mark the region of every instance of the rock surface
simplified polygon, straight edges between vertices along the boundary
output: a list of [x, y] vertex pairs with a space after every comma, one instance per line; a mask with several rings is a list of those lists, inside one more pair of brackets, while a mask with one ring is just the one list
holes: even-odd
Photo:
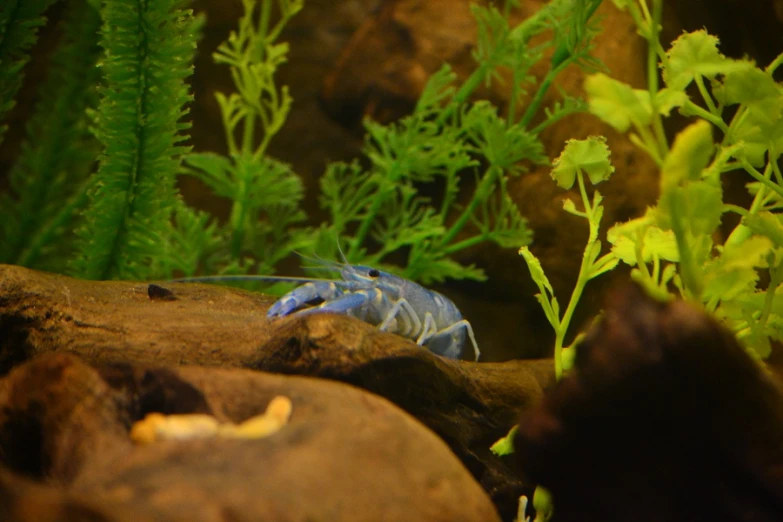
[[[4, 372], [33, 356], [56, 351], [76, 354], [93, 364], [129, 364], [147, 366], [195, 365], [245, 368], [334, 379], [356, 385], [393, 401], [439, 435], [489, 493], [505, 520], [512, 518], [520, 493], [530, 493], [532, 484], [523, 484], [504, 462], [489, 451], [489, 446], [515, 423], [522, 412], [542, 396], [542, 390], [552, 382], [552, 361], [510, 361], [506, 363], [475, 363], [443, 359], [398, 336], [379, 332], [376, 328], [344, 315], [320, 314], [269, 321], [264, 317], [271, 298], [236, 289], [197, 284], [160, 284], [150, 297], [149, 283], [83, 281], [11, 266], [0, 266], [0, 369]], [[145, 392], [163, 397], [173, 389], [159, 386]], [[198, 396], [180, 400], [189, 404]]]
[[541, 404], [523, 415], [515, 442], [516, 455], [525, 474], [552, 491], [558, 522], [685, 521], [770, 522], [783, 520], [783, 388], [737, 344], [732, 335], [700, 311], [680, 301], [665, 306], [643, 295], [637, 288], [629, 288], [609, 302], [603, 321], [577, 350], [575, 370], [549, 391]]
[[[59, 498], [61, 504], [74, 503], [100, 520], [125, 520], [129, 511], [149, 520], [216, 521], [228, 520], [329, 521], [499, 521], [494, 505], [460, 462], [436, 435], [384, 399], [346, 385], [330, 381], [241, 370], [192, 367], [160, 369], [120, 364], [96, 370], [70, 354], [47, 354], [15, 369], [0, 382], [0, 444], [4, 464], [20, 475], [44, 479], [83, 500]], [[264, 438], [247, 440], [218, 438], [133, 445], [128, 434], [129, 425], [147, 411], [207, 412], [224, 421], [238, 422], [264, 411], [271, 398], [282, 395], [291, 399], [294, 409], [290, 422], [278, 432]], [[32, 493], [6, 473], [2, 473], [0, 488], [15, 491], [5, 508], [17, 513]], [[94, 512], [107, 504], [115, 506], [107, 516]], [[38, 511], [33, 518], [19, 516], [17, 520], [40, 520]], [[151, 388], [162, 391], [161, 395], [147, 393]]]

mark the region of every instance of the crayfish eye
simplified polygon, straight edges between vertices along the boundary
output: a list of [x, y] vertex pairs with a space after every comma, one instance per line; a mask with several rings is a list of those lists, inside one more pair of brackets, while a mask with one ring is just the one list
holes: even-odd
[[375, 269], [370, 269], [368, 272], [368, 276], [374, 278], [376, 278], [380, 276], [380, 274], [379, 270]]

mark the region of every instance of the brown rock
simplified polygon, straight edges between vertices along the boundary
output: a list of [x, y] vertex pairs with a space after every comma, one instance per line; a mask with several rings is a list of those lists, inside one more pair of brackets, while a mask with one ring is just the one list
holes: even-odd
[[514, 443], [522, 472], [552, 491], [558, 522], [618, 521], [783, 521], [783, 390], [737, 343], [732, 335], [702, 312], [680, 301], [665, 305], [651, 300], [635, 287], [629, 287], [610, 302], [603, 320], [578, 349], [575, 369], [548, 392], [542, 404], [524, 415]]
[[98, 500], [87, 495], [66, 491], [62, 488], [35, 482], [0, 467], [0, 520], [8, 522], [80, 522], [84, 521], [95, 522], [153, 522], [159, 520], [141, 506]]
[[[148, 283], [85, 281], [4, 265], [0, 269], [0, 360], [4, 371], [35, 355], [52, 352], [72, 352], [95, 364], [127, 364], [147, 366], [188, 364], [246, 368], [335, 379], [353, 384], [390, 399], [440, 435], [492, 497], [504, 519], [512, 518], [520, 494], [532, 492], [530, 484], [524, 485], [489, 448], [541, 394], [552, 378], [552, 361], [510, 361], [506, 363], [473, 363], [443, 359], [399, 336], [386, 333], [353, 318], [327, 313], [269, 321], [264, 316], [272, 298], [235, 289], [204, 285], [169, 283], [157, 285], [170, 291], [172, 299], [150, 299]], [[199, 392], [171, 383], [160, 385], [160, 376], [136, 392], [158, 405], [150, 411], [182, 412], [164, 405], [188, 403], [187, 411], [205, 411]], [[128, 379], [122, 374], [109, 380], [124, 382]]]
[[[102, 505], [137, 505], [149, 511], [156, 520], [218, 521], [223, 520], [379, 520], [486, 521], [499, 520], [490, 500], [439, 438], [384, 399], [340, 383], [236, 369], [174, 368], [167, 370], [128, 366], [104, 368], [114, 387], [105, 382], [100, 373], [69, 354], [50, 354], [20, 366], [0, 382], [0, 438], [4, 465], [19, 473], [37, 476]], [[294, 409], [290, 422], [278, 432], [265, 438], [248, 440], [216, 438], [132, 446], [126, 422], [153, 405], [137, 392], [154, 381], [167, 391], [175, 381], [174, 394], [186, 387], [201, 393], [210, 412], [219, 420], [239, 422], [264, 411], [270, 400], [279, 394], [291, 399]], [[29, 444], [19, 437], [19, 425], [39, 427], [40, 444]], [[38, 493], [16, 489], [18, 496], [12, 507]], [[19, 461], [40, 463], [38, 469], [18, 465]], [[169, 409], [183, 406], [172, 399]]]

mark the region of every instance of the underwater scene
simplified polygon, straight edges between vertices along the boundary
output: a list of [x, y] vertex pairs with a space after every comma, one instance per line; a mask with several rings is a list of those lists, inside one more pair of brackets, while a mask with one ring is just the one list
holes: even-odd
[[783, 0], [0, 0], [0, 522], [240, 521], [341, 522], [771, 522], [783, 518]]

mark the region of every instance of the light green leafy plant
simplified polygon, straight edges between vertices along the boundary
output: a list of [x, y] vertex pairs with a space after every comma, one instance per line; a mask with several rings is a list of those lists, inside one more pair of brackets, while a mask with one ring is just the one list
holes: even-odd
[[[573, 308], [586, 282], [623, 262], [633, 267], [631, 277], [663, 301], [678, 295], [699, 304], [731, 328], [753, 357], [765, 358], [770, 352], [770, 339], [783, 340], [783, 306], [775, 296], [783, 291], [783, 180], [778, 163], [783, 149], [783, 89], [772, 76], [783, 61], [783, 53], [763, 70], [748, 60], [732, 60], [718, 52], [718, 39], [702, 30], [682, 35], [665, 52], [659, 38], [663, 0], [613, 0], [616, 5], [631, 12], [640, 34], [648, 40], [648, 89], [637, 89], [599, 72], [588, 77], [585, 84], [590, 111], [620, 132], [630, 132], [630, 140], [649, 155], [661, 169], [659, 201], [644, 216], [613, 226], [606, 235], [612, 250], [602, 256], [597, 235], [601, 214], [599, 193], [590, 202], [584, 189], [584, 174], [594, 183], [609, 175], [608, 150], [597, 155], [599, 139], [568, 143], [552, 173], [559, 186], [569, 188], [578, 180], [584, 210], [577, 210], [573, 202], [566, 200], [563, 208], [588, 220], [590, 232], [578, 279], [566, 312], [561, 317], [556, 297], [538, 261], [525, 246], [520, 250], [540, 291], [537, 297], [556, 333], [555, 374], [560, 379], [575, 350], [563, 350], [562, 341]], [[724, 173], [742, 169], [754, 180], [747, 184], [752, 199], [749, 209], [724, 203], [721, 178]], [[671, 147], [664, 132], [663, 118], [675, 109], [695, 121], [678, 134]], [[740, 214], [741, 222], [720, 242], [722, 218], [728, 213]], [[491, 447], [499, 456], [513, 452], [514, 429]], [[665, 86], [660, 88], [657, 69], [660, 65]], [[767, 284], [760, 284], [760, 272], [766, 272]], [[547, 509], [552, 504], [541, 500]]]
[[[561, 378], [564, 371], [570, 367], [571, 359], [564, 361], [564, 342], [572, 317], [586, 284], [591, 280], [613, 269], [618, 263], [618, 257], [611, 251], [601, 255], [602, 245], [598, 238], [603, 214], [602, 195], [595, 189], [591, 198], [587, 191], [587, 181], [595, 185], [609, 178], [614, 169], [609, 160], [610, 153], [603, 137], [591, 137], [584, 140], [569, 140], [560, 156], [553, 162], [552, 177], [559, 187], [569, 190], [577, 183], [581, 200], [581, 211], [570, 198], [565, 198], [563, 204], [564, 211], [586, 220], [588, 225], [588, 236], [576, 283], [565, 311], [561, 312], [558, 300], [540, 262], [528, 248], [523, 246], [519, 252], [526, 262], [532, 278], [539, 290], [536, 297], [556, 335], [554, 351], [555, 374], [557, 379]], [[513, 438], [516, 432], [515, 426], [506, 436], [492, 445], [491, 450], [499, 456], [513, 453]], [[549, 498], [543, 492], [541, 498]], [[581, 339], [577, 336], [574, 345]]]
[[552, 175], [559, 187], [568, 190], [577, 182], [581, 199], [582, 210], [579, 210], [570, 198], [564, 199], [564, 211], [585, 219], [588, 223], [589, 233], [576, 283], [566, 310], [561, 314], [558, 301], [539, 261], [527, 247], [521, 247], [520, 253], [526, 261], [532, 277], [540, 292], [536, 296], [556, 334], [554, 353], [555, 369], [556, 378], [561, 378], [563, 371], [562, 353], [565, 337], [576, 306], [588, 281], [614, 268], [618, 261], [615, 255], [611, 252], [601, 255], [601, 242], [598, 238], [600, 223], [603, 215], [602, 196], [596, 189], [591, 199], [586, 190], [586, 178], [594, 185], [606, 180], [615, 171], [609, 160], [609, 150], [603, 137], [592, 137], [585, 140], [569, 140], [561, 155], [554, 161]]
[[[753, 355], [763, 358], [770, 353], [770, 338], [782, 339], [782, 306], [774, 297], [781, 292], [783, 241], [780, 207], [783, 183], [778, 163], [783, 144], [783, 91], [771, 75], [783, 61], [782, 54], [763, 70], [750, 61], [729, 59], [718, 51], [718, 38], [702, 30], [681, 35], [665, 53], [658, 37], [662, 1], [654, 0], [652, 12], [646, 9], [646, 2], [614, 2], [631, 12], [650, 48], [649, 63], [660, 65], [665, 86], [660, 88], [655, 74], [643, 91], [601, 75], [590, 76], [586, 83], [591, 112], [622, 132], [633, 129], [631, 139], [661, 166], [661, 190], [658, 205], [642, 217], [613, 227], [608, 236], [617, 257], [634, 268], [631, 276], [658, 297], [667, 298], [675, 293], [702, 305], [731, 328]], [[723, 203], [722, 174], [742, 169], [754, 180], [747, 185], [753, 199], [748, 209]], [[674, 109], [696, 121], [678, 135], [671, 148], [662, 131], [662, 118]], [[737, 213], [743, 218], [722, 244], [717, 240], [725, 213]], [[760, 287], [760, 272], [766, 272], [768, 283]]]

